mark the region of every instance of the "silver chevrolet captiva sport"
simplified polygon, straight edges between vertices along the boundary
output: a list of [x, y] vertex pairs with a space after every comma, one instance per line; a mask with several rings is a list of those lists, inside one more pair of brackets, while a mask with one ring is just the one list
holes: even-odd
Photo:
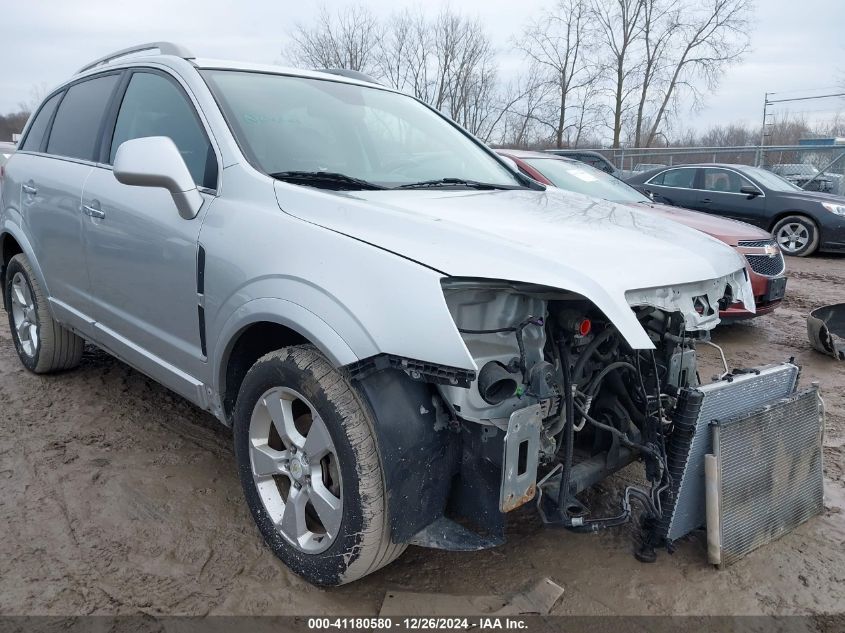
[[603, 525], [574, 495], [635, 460], [642, 460], [652, 490], [635, 494], [652, 514], [667, 484], [666, 443], [673, 397], [696, 381], [694, 346], [718, 323], [719, 308], [738, 301], [753, 311], [754, 301], [741, 258], [728, 246], [693, 230], [627, 207], [543, 187], [520, 172], [459, 126], [420, 101], [348, 71], [309, 71], [196, 58], [180, 46], [162, 42], [127, 49], [94, 61], [49, 94], [31, 118], [2, 176], [0, 219], [0, 277], [15, 348], [26, 368], [40, 374], [70, 369], [80, 362], [84, 340], [101, 347], [233, 427], [236, 461], [247, 502], [265, 542], [291, 569], [317, 585], [336, 585], [357, 579], [395, 560], [409, 544], [453, 550], [476, 550], [504, 543], [506, 513], [534, 499], [546, 523], [594, 530]]

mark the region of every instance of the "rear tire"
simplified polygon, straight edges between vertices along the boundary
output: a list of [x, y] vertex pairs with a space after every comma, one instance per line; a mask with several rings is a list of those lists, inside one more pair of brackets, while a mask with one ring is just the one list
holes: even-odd
[[32, 268], [25, 255], [17, 254], [10, 261], [7, 267], [5, 278], [5, 300], [8, 307], [9, 324], [16, 350], [23, 365], [32, 372], [40, 374], [66, 370], [77, 366], [81, 361], [84, 345], [84, 340], [55, 321], [50, 314], [45, 293], [39, 284]]
[[819, 239], [819, 231], [815, 222], [807, 216], [797, 215], [792, 215], [783, 218], [776, 223], [772, 231], [772, 235], [784, 254], [802, 257], [813, 254], [818, 249]]
[[310, 345], [288, 347], [263, 356], [248, 372], [240, 388], [234, 415], [234, 442], [239, 473], [247, 503], [267, 545], [293, 571], [317, 586], [335, 586], [354, 581], [394, 561], [407, 546], [391, 542], [386, 494], [371, 413], [345, 377], [333, 367], [321, 353]]

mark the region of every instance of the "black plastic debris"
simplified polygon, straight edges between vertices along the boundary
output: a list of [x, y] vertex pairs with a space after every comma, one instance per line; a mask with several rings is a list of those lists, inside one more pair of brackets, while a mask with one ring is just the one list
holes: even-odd
[[808, 337], [813, 347], [818, 351], [831, 356], [839, 360], [845, 360], [845, 303], [821, 307], [812, 311], [807, 320]]

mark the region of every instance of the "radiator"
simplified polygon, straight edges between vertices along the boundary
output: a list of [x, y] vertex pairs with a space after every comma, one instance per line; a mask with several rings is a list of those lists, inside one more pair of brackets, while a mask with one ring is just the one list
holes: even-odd
[[786, 398], [774, 401], [750, 413], [714, 422], [711, 428], [713, 451], [706, 456], [707, 488], [706, 492], [708, 556], [711, 563], [726, 566], [762, 545], [780, 537], [823, 510], [823, 479], [822, 456], [823, 422], [820, 413], [818, 391], [815, 387]]
[[705, 477], [705, 455], [712, 452], [710, 422], [732, 418], [758, 409], [766, 403], [792, 395], [797, 385], [799, 368], [791, 362], [759, 368], [706, 385], [682, 390], [673, 416], [674, 428], [667, 450], [668, 456], [667, 466], [672, 480], [671, 484], [661, 497], [663, 512], [656, 529], [658, 536], [670, 543], [696, 529], [704, 527], [706, 520]]

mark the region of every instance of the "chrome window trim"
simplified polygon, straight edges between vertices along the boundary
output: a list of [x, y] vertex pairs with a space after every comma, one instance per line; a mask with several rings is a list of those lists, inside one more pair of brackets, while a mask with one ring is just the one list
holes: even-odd
[[15, 152], [15, 154], [31, 155], [32, 156], [75, 163], [90, 166], [96, 166], [100, 165], [96, 161], [54, 154], [43, 152], [38, 152], [30, 150], [20, 150]]
[[761, 191], [760, 195], [754, 196], [757, 198], [765, 198], [766, 195], [762, 187], [740, 172], [734, 169], [724, 167], [702, 166], [680, 166], [668, 168], [656, 174], [643, 183], [643, 185], [650, 185], [656, 187], [658, 186], [673, 189], [732, 195], [748, 197], [747, 194], [736, 192], [728, 192], [702, 189], [691, 187], [681, 187], [659, 184], [655, 184], [650, 182], [655, 178], [669, 171], [673, 171], [685, 169], [716, 169], [733, 172], [743, 179], [747, 181]]

